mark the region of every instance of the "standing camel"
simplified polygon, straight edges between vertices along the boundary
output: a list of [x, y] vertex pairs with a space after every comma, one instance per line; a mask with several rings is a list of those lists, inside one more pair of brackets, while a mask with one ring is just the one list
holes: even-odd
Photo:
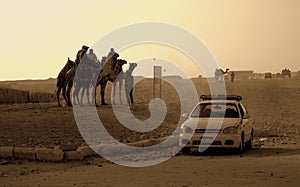
[[[85, 55], [81, 60], [85, 62], [80, 63], [80, 65], [75, 64], [66, 74], [66, 92], [67, 102], [68, 106], [72, 106], [72, 103], [70, 97], [71, 90], [73, 86], [74, 82], [75, 84], [75, 88], [73, 92], [73, 103], [75, 103], [77, 98], [77, 104], [83, 103], [82, 102], [83, 95], [86, 90], [87, 94], [88, 100], [89, 103], [89, 88], [91, 84], [92, 78], [92, 67], [89, 60], [88, 60]], [[81, 102], [79, 102], [79, 100], [78, 96], [81, 89], [82, 89], [82, 93]], [[75, 73], [79, 67], [80, 69], [79, 73]]]
[[[95, 63], [93, 60], [86, 58], [83, 59], [86, 60], [77, 67], [77, 71], [74, 78], [74, 82], [75, 88], [73, 92], [74, 103], [77, 101], [78, 104], [83, 104], [83, 98], [85, 93], [86, 93], [87, 101], [89, 105], [91, 105], [90, 100], [90, 87], [92, 86], [92, 82], [94, 79], [97, 71], [98, 72], [99, 72], [100, 64]], [[79, 102], [79, 93], [81, 90], [81, 97]]]
[[[96, 83], [96, 87], [100, 85], [101, 103], [103, 105], [107, 105], [104, 98], [105, 93], [105, 89], [108, 81], [113, 82], [115, 81], [118, 76], [121, 71], [122, 73], [122, 66], [127, 63], [127, 61], [122, 59], [116, 59], [118, 57], [115, 57], [115, 59], [117, 60], [108, 61], [104, 66], [99, 75]], [[114, 66], [112, 70], [112, 63], [114, 64], [113, 67]], [[95, 96], [96, 94], [96, 88], [95, 90]], [[96, 100], [95, 101], [96, 103]]]
[[84, 54], [85, 54], [89, 47], [88, 47], [84, 45], [83, 44], [82, 49], [80, 49], [77, 53], [77, 54], [75, 62], [71, 60], [68, 57], [68, 60], [66, 64], [60, 72], [57, 78], [57, 90], [56, 92], [57, 96], [58, 106], [61, 106], [60, 100], [59, 96], [60, 96], [61, 89], [63, 89], [63, 93], [62, 94], [66, 102], [70, 104], [66, 95], [67, 78], [66, 77], [67, 72], [71, 70], [74, 66], [75, 64], [77, 68], [77, 66], [81, 60]]
[[60, 99], [60, 93], [62, 89], [62, 93], [63, 97], [67, 103], [66, 92], [66, 74], [76, 63], [68, 58], [67, 62], [63, 68], [60, 72], [57, 78], [57, 89], [56, 94], [57, 96], [58, 106], [61, 106]]
[[[125, 81], [125, 90], [126, 100], [128, 105], [133, 104], [133, 89], [134, 79], [132, 75], [133, 70], [137, 67], [137, 64], [135, 63], [129, 63], [129, 67], [127, 71], [125, 72], [121, 71], [118, 77], [115, 81], [113, 85], [114, 86], [113, 93], [113, 100], [114, 104], [115, 102], [116, 84], [119, 83], [119, 100], [120, 104], [122, 104], [121, 93], [123, 82], [124, 79]], [[130, 101], [129, 99], [130, 97]]]
[[227, 70], [225, 71], [220, 68], [221, 69], [216, 69], [215, 72], [215, 79], [218, 81], [223, 81], [223, 79], [224, 75], [228, 73], [229, 69], [230, 68], [225, 69]]
[[[134, 103], [133, 98], [133, 93], [134, 77], [132, 75], [133, 70], [137, 67], [137, 64], [135, 63], [131, 63], [129, 68], [126, 72], [125, 75], [126, 73], [125, 82], [125, 91], [127, 103], [129, 105]], [[130, 97], [130, 101], [129, 99]]]
[[72, 106], [72, 101], [71, 103], [70, 95], [71, 89], [73, 85], [75, 75], [77, 67], [78, 66], [77, 63], [74, 63], [73, 67], [66, 73], [66, 94], [67, 102], [68, 106]]

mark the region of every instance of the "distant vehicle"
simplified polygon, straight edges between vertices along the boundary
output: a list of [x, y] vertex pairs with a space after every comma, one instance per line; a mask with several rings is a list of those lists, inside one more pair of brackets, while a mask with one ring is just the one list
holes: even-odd
[[263, 78], [268, 79], [272, 79], [272, 73], [268, 72], [266, 74], [265, 72], [265, 77]]
[[[242, 98], [241, 96], [231, 95], [224, 96], [224, 95], [213, 96], [207, 95], [201, 95], [202, 101], [197, 104], [185, 122], [181, 125], [180, 130], [179, 143], [183, 148], [181, 153], [189, 153], [193, 149], [199, 149], [199, 147], [210, 148], [231, 148], [241, 153], [246, 148], [251, 149], [253, 137], [253, 128], [249, 113], [241, 102]], [[222, 120], [221, 127], [207, 128], [208, 124], [216, 124]]]

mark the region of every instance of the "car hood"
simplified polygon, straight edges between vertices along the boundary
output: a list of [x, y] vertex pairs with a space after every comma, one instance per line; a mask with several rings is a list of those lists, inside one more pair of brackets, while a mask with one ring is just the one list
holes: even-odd
[[[239, 124], [241, 123], [241, 119], [239, 118], [190, 118], [184, 122], [183, 125], [191, 127], [193, 129], [219, 129], [219, 128], [223, 129], [227, 127], [240, 125]], [[220, 126], [221, 124], [221, 128]]]

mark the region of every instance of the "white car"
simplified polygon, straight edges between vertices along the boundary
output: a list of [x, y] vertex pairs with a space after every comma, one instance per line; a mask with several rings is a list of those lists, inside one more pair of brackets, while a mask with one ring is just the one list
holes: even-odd
[[183, 146], [182, 153], [186, 153], [193, 149], [204, 150], [208, 148], [232, 148], [242, 152], [246, 148], [251, 148], [253, 137], [253, 129], [250, 117], [244, 105], [241, 103], [242, 97], [234, 95], [219, 95], [215, 96], [205, 95], [201, 96], [202, 101], [196, 106], [190, 114], [185, 122], [181, 125], [180, 130], [179, 143], [182, 148]]

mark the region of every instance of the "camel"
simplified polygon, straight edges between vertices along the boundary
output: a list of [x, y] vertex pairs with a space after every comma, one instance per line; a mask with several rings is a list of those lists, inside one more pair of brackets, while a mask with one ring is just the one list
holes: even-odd
[[[87, 58], [84, 58], [85, 62], [80, 64], [80, 66], [78, 66], [78, 70], [76, 74], [75, 75], [74, 80], [75, 88], [73, 92], [73, 101], [75, 105], [76, 101], [76, 99], [78, 104], [83, 104], [83, 99], [85, 92], [86, 94], [88, 105], [91, 105], [89, 97], [90, 95], [90, 87], [92, 86], [92, 82], [94, 79], [97, 71], [98, 73], [101, 65], [94, 62], [94, 61]], [[79, 102], [79, 95], [78, 97], [80, 90], [81, 92], [81, 97]]]
[[[66, 74], [66, 92], [67, 102], [68, 106], [72, 106], [72, 105], [70, 97], [70, 93], [74, 83], [75, 83], [75, 88], [73, 92], [73, 103], [76, 103], [76, 99], [78, 104], [82, 104], [82, 101], [84, 92], [87, 92], [88, 102], [90, 105], [89, 98], [89, 88], [92, 82], [94, 65], [93, 66], [93, 62], [84, 56], [83, 55], [82, 62], [79, 67], [75, 62], [75, 64]], [[81, 101], [79, 103], [79, 98], [78, 96], [81, 89], [82, 89]], [[78, 67], [80, 69], [79, 73], [76, 73]]]
[[[135, 63], [131, 63], [128, 70], [127, 70], [125, 74], [126, 74], [125, 83], [125, 92], [126, 96], [127, 104], [129, 104], [129, 105], [134, 103], [133, 97], [133, 93], [134, 77], [132, 75], [133, 70], [137, 67], [137, 64]], [[129, 99], [130, 97], [130, 101]]]
[[215, 72], [215, 79], [218, 81], [223, 81], [223, 76], [229, 72], [229, 68], [225, 69], [227, 70], [225, 71], [220, 68], [221, 69], [216, 69]]
[[69, 56], [67, 62], [63, 68], [60, 72], [57, 78], [57, 90], [56, 92], [57, 96], [58, 106], [61, 106], [60, 100], [59, 96], [60, 96], [61, 89], [63, 89], [63, 93], [62, 94], [64, 98], [67, 103], [69, 102], [67, 97], [66, 94], [67, 79], [66, 76], [67, 72], [73, 68], [75, 64], [77, 68], [77, 66], [79, 63], [81, 59], [87, 50], [89, 48], [86, 46], [82, 46], [82, 49], [78, 51], [75, 62], [69, 59]]
[[[101, 103], [103, 105], [107, 105], [104, 98], [105, 93], [105, 89], [108, 81], [113, 82], [115, 81], [118, 76], [121, 71], [122, 73], [122, 66], [127, 63], [127, 61], [122, 59], [118, 59], [116, 58], [120, 55], [116, 54], [114, 54], [112, 58], [110, 58], [114, 60], [109, 60], [104, 66], [99, 75], [96, 84], [95, 88], [96, 87], [100, 85]], [[95, 90], [95, 96], [96, 94], [96, 88]], [[115, 67], [112, 69], [110, 68]], [[95, 101], [96, 103], [96, 100]]]
[[71, 88], [72, 88], [75, 75], [77, 67], [78, 67], [77, 63], [74, 63], [73, 67], [66, 73], [66, 85], [65, 83], [66, 91], [67, 105], [69, 106], [73, 106], [72, 105], [70, 97]]
[[[128, 105], [133, 104], [133, 89], [134, 79], [132, 75], [133, 70], [136, 68], [137, 64], [135, 63], [129, 63], [129, 69], [125, 72], [121, 71], [118, 77], [115, 81], [113, 85], [114, 86], [113, 93], [113, 100], [114, 104], [115, 102], [116, 84], [119, 83], [119, 96], [120, 104], [122, 103], [121, 98], [121, 91], [123, 83], [123, 80], [125, 80], [125, 90], [126, 100]], [[130, 101], [129, 99], [130, 97]]]
[[66, 74], [76, 63], [68, 58], [67, 62], [63, 68], [60, 72], [57, 78], [57, 90], [56, 92], [57, 96], [58, 106], [61, 106], [59, 95], [60, 96], [61, 89], [63, 91], [62, 94], [66, 102], [67, 102], [66, 93]]

